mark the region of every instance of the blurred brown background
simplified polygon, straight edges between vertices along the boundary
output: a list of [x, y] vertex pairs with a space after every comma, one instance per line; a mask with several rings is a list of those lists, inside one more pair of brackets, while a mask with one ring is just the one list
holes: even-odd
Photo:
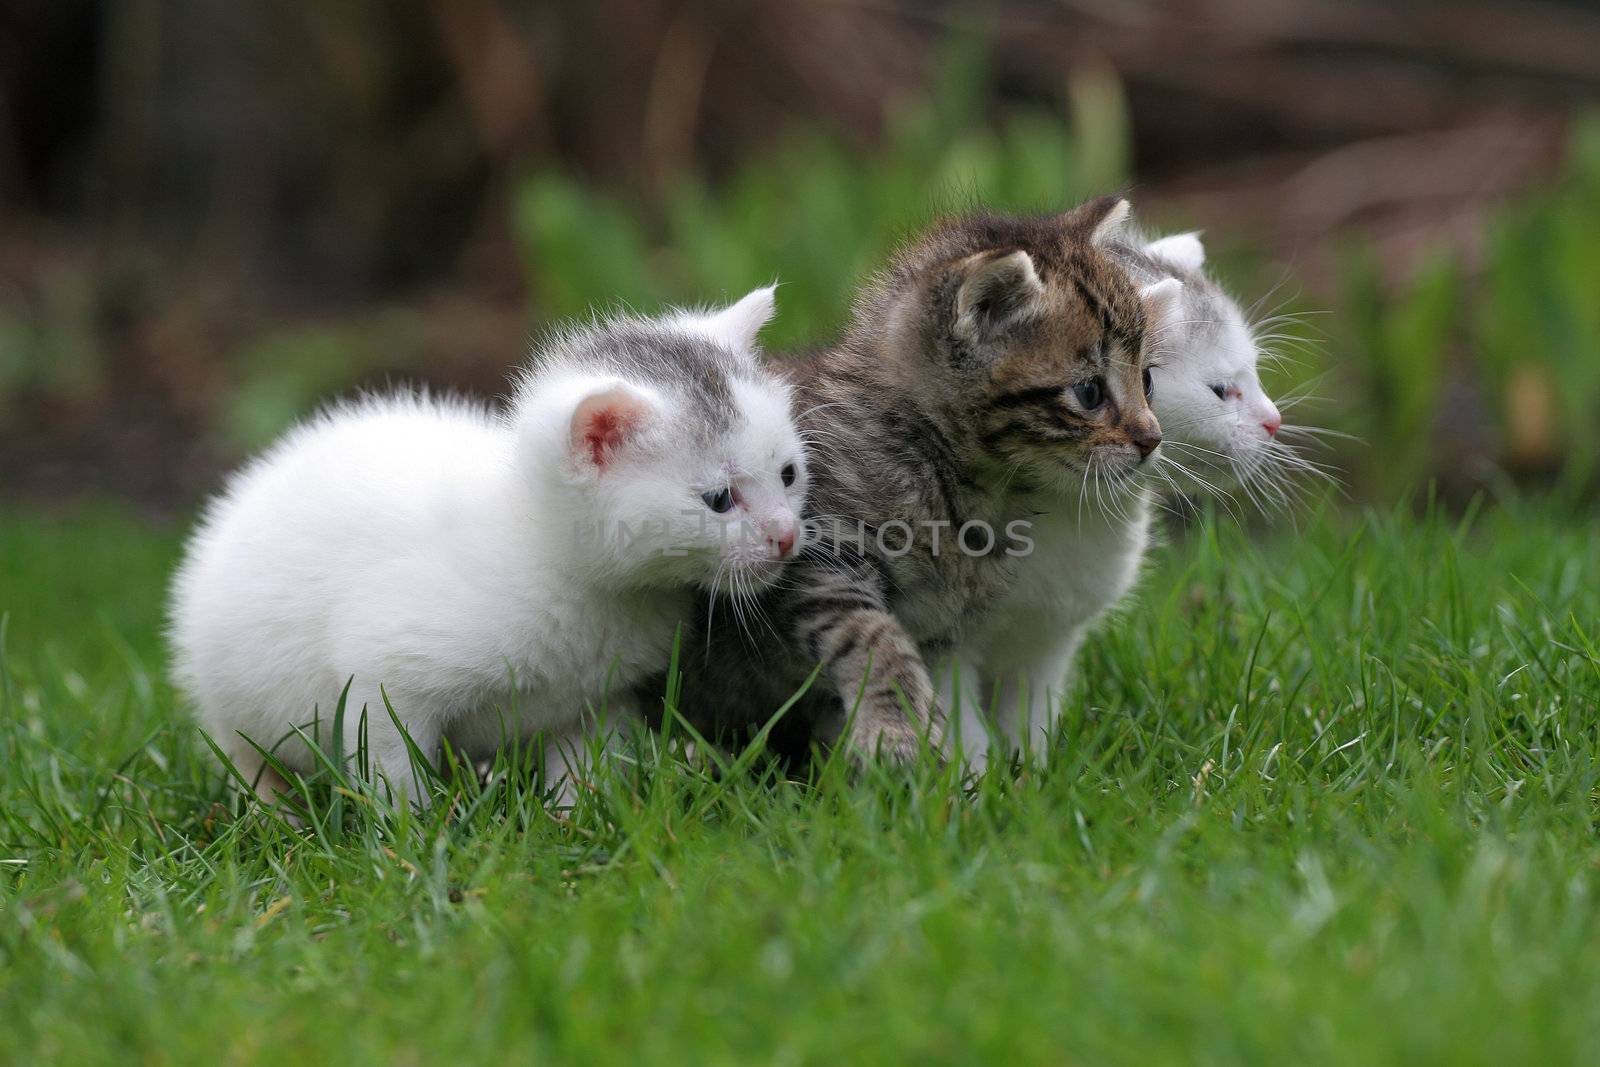
[[[109, 492], [158, 507], [188, 504], [244, 446], [218, 426], [247, 376], [278, 358], [275, 337], [323, 345], [335, 363], [349, 345], [367, 352], [316, 390], [403, 376], [494, 392], [551, 305], [539, 279], [562, 269], [517, 229], [516, 195], [526, 174], [558, 170], [624, 205], [647, 234], [672, 197], [676, 176], [691, 175], [713, 190], [800, 129], [823, 128], [870, 164], [905, 103], [938, 92], [952, 34], [975, 34], [986, 58], [981, 81], [968, 86], [978, 127], [1020, 108], [1073, 116], [1076, 134], [1092, 142], [1097, 114], [1125, 125], [1123, 176], [1142, 212], [1209, 229], [1316, 299], [1341, 287], [1340, 250], [1358, 240], [1382, 291], [1404, 291], [1419, 264], [1442, 247], [1467, 286], [1482, 265], [1487, 216], [1563, 175], [1576, 121], [1600, 99], [1600, 15], [1587, 5], [1550, 3], [1076, 2], [915, 3], [904, 0], [541, 3], [524, 0], [356, 0], [243, 4], [226, 0], [29, 0], [0, 7], [0, 498], [38, 501]], [[1510, 447], [1474, 427], [1500, 418], [1479, 399], [1446, 396], [1446, 409], [1468, 413], [1427, 430], [1502, 460]], [[760, 250], [782, 272], [785, 249]]]

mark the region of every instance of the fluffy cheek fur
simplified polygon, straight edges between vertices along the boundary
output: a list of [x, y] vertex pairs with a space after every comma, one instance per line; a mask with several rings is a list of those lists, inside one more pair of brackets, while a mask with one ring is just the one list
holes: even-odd
[[663, 470], [660, 463], [636, 463], [607, 473], [594, 493], [582, 534], [615, 572], [633, 580], [669, 584], [706, 582], [717, 561], [707, 536], [700, 528], [699, 513], [707, 511], [678, 471]]
[[[539, 408], [524, 419], [518, 457], [539, 498], [547, 501], [539, 521], [570, 523], [585, 566], [613, 584], [718, 586], [724, 583], [761, 584], [776, 578], [775, 543], [796, 531], [804, 487], [804, 455], [789, 413], [789, 393], [779, 380], [732, 383], [738, 414], [732, 427], [711, 435], [688, 432], [681, 424], [686, 417], [668, 397], [626, 385], [608, 389], [582, 379], [548, 388]], [[727, 489], [738, 504], [724, 513], [713, 512], [702, 494]], [[631, 419], [609, 419], [610, 408], [619, 403], [639, 409]], [[795, 467], [794, 484], [783, 486], [784, 468]]]
[[[776, 578], [779, 563], [770, 544], [775, 534], [797, 531], [804, 490], [803, 461], [789, 458], [798, 454], [798, 440], [771, 442], [735, 441], [730, 455], [741, 457], [738, 461], [682, 463], [660, 461], [636, 464], [609, 472], [595, 497], [593, 514], [607, 516], [603, 522], [591, 522], [615, 571], [668, 584], [687, 583], [709, 588], [735, 584], [765, 584]], [[699, 494], [726, 485], [734, 491], [738, 504], [725, 514], [712, 511]], [[795, 461], [798, 473], [794, 485], [782, 486], [782, 468]]]
[[[1193, 470], [1221, 489], [1262, 462], [1270, 438], [1261, 424], [1270, 415], [1276, 417], [1276, 410], [1252, 375], [1244, 381], [1220, 380], [1220, 375], [1206, 375], [1187, 368], [1163, 369], [1156, 370], [1154, 407], [1164, 429], [1170, 458], [1176, 470]], [[1228, 393], [1219, 399], [1212, 386], [1222, 385]]]
[[[1162, 425], [1167, 444], [1164, 449], [1165, 468], [1189, 488], [1205, 490], [1230, 489], [1249, 479], [1254, 471], [1269, 458], [1270, 436], [1264, 424], [1279, 425], [1279, 411], [1261, 387], [1257, 369], [1259, 350], [1238, 306], [1205, 278], [1199, 277], [1184, 289], [1182, 319], [1161, 343], [1161, 357], [1152, 371], [1154, 390], [1151, 405]], [[1191, 235], [1179, 235], [1192, 244], [1191, 270], [1203, 259]]]
[[[987, 413], [987, 438], [996, 443], [995, 454], [1003, 466], [1034, 485], [1061, 493], [1077, 494], [1093, 484], [1108, 487], [1126, 480], [1139, 467], [1140, 453], [1133, 440], [1134, 425], [1122, 412], [1146, 419], [1140, 364], [1136, 356], [1117, 349], [1105, 367], [1088, 360], [1062, 361], [1058, 354], [1062, 341], [1023, 348], [998, 367], [989, 393], [999, 399]], [[1098, 376], [1110, 398], [1099, 411], [1080, 411], [1067, 384]], [[1039, 395], [1042, 402], [1012, 403], [1005, 398]]]
[[[1159, 428], [1145, 401], [1140, 336], [1148, 319], [1165, 321], [1182, 286], [1174, 280], [1162, 284], [1158, 293], [1144, 295], [1142, 303], [1127, 300], [1099, 303], [1100, 314], [1092, 313], [1081, 294], [1104, 289], [1100, 281], [1080, 279], [1074, 287], [1041, 281], [1031, 270], [1006, 272], [1015, 262], [1032, 263], [1020, 252], [968, 269], [975, 274], [958, 293], [955, 335], [983, 356], [988, 373], [978, 411], [985, 426], [981, 438], [1005, 466], [1022, 473], [1036, 485], [1068, 491], [1120, 483], [1134, 472], [1145, 455], [1139, 442], [1159, 441]], [[1021, 309], [988, 324], [981, 315], [996, 305]], [[1084, 402], [1073, 391], [1080, 384], [1093, 384], [1101, 399]], [[1003, 285], [1023, 289], [1028, 299], [1013, 294], [1003, 303], [991, 291]], [[987, 287], [973, 312], [960, 311], [974, 300], [967, 291], [980, 284]], [[1100, 321], [1100, 315], [1116, 320], [1114, 328]]]
[[791, 417], [792, 395], [786, 386], [760, 388], [742, 381], [733, 387], [738, 405], [746, 416], [736, 429], [730, 445], [730, 462], [726, 465], [730, 484], [735, 492], [742, 536], [728, 546], [726, 562], [750, 580], [759, 583], [775, 579], [778, 561], [776, 545], [787, 540], [792, 546], [799, 535], [808, 482], [807, 457]]

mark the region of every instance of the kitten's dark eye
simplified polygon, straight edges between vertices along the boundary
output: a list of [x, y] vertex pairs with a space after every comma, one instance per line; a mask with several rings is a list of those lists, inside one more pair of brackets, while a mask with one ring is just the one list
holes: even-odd
[[1226, 399], [1226, 386], [1218, 384], [1211, 387], [1212, 392], [1220, 399]]
[[789, 464], [784, 467], [780, 473], [781, 482], [785, 488], [793, 485], [797, 476], [796, 468], [794, 464]]
[[728, 512], [733, 506], [732, 492], [728, 487], [717, 490], [701, 493], [701, 498], [707, 507], [714, 512], [719, 514]]
[[1098, 408], [1104, 403], [1104, 384], [1101, 378], [1097, 377], [1073, 386], [1074, 395], [1081, 406], [1087, 410], [1093, 410]]
[[1143, 386], [1144, 396], [1148, 403], [1153, 397], [1153, 381], [1151, 372], [1147, 367], [1143, 372]]

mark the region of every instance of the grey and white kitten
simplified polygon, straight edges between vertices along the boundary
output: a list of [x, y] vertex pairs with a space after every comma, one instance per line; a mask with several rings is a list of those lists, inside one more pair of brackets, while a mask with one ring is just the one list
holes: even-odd
[[1204, 271], [1205, 251], [1197, 233], [1182, 233], [1148, 241], [1131, 239], [1118, 256], [1139, 284], [1166, 278], [1176, 278], [1184, 284], [1179, 314], [1160, 339], [1161, 354], [1153, 371], [1156, 387], [1153, 403], [1167, 440], [1158, 471], [1178, 493], [1228, 496], [1237, 491], [1264, 512], [1287, 508], [1302, 494], [1306, 479], [1332, 479], [1330, 471], [1304, 454], [1302, 446], [1328, 432], [1319, 428], [1285, 423], [1279, 407], [1264, 389], [1259, 371], [1272, 340], [1295, 342], [1270, 330], [1293, 317], [1283, 315], [1253, 324], [1235, 299]]
[[170, 632], [174, 679], [194, 704], [201, 724], [256, 789], [268, 800], [287, 787], [260, 750], [273, 749], [288, 768], [308, 773], [317, 761], [294, 731], [327, 731], [346, 686], [345, 753], [366, 741], [373, 770], [401, 794], [427, 796], [413, 778], [408, 739], [430, 757], [444, 739], [474, 759], [488, 758], [504, 740], [541, 737], [558, 773], [625, 709], [607, 708], [610, 723], [595, 722], [610, 693], [627, 691], [668, 657], [676, 629], [698, 601], [693, 591], [733, 581], [745, 587], [777, 581], [792, 550], [805, 487], [805, 457], [791, 418], [789, 388], [754, 355], [755, 335], [773, 311], [772, 290], [763, 289], [716, 313], [676, 312], [658, 319], [617, 318], [564, 332], [539, 349], [505, 415], [474, 403], [402, 393], [335, 407], [299, 426], [229, 480], [194, 533], [173, 581]]

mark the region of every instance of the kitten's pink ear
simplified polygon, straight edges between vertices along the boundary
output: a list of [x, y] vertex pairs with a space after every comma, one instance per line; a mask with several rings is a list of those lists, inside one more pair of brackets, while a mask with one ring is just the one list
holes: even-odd
[[953, 331], [958, 338], [969, 341], [983, 341], [997, 334], [1008, 326], [1038, 311], [1045, 288], [1028, 253], [1018, 250], [1003, 254], [981, 253], [962, 262], [959, 268], [964, 276], [956, 295]]
[[571, 418], [569, 446], [574, 459], [580, 466], [591, 466], [602, 472], [608, 469], [655, 415], [656, 405], [649, 397], [622, 382], [601, 387], [585, 396], [577, 405]]
[[1205, 261], [1205, 253], [1198, 231], [1173, 235], [1156, 240], [1146, 245], [1144, 252], [1152, 258], [1164, 261], [1185, 270], [1196, 271], [1202, 267]]
[[1105, 196], [1085, 203], [1063, 215], [1060, 221], [1069, 234], [1085, 239], [1092, 245], [1103, 245], [1116, 236], [1129, 218], [1131, 207], [1127, 199], [1117, 196]]
[[772, 317], [775, 311], [775, 284], [754, 290], [733, 304], [699, 320], [702, 329], [711, 336], [737, 351], [745, 351], [752, 348], [760, 331]]

